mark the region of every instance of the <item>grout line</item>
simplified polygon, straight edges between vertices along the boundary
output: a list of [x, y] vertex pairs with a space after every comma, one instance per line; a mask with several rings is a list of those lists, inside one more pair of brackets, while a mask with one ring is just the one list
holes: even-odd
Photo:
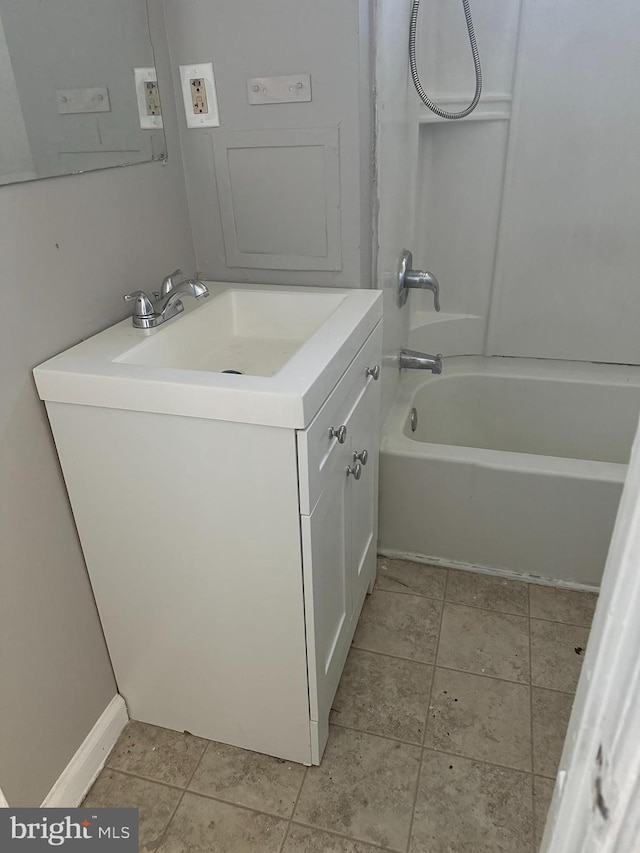
[[382, 652], [378, 650], [373, 650], [360, 645], [356, 645], [354, 641], [350, 647], [360, 651], [364, 651], [373, 654], [377, 654], [381, 656], [397, 660], [401, 660], [413, 663], [420, 664], [427, 666], [435, 666], [435, 659], [429, 661], [406, 657], [399, 655], [386, 652]]
[[580, 624], [575, 622], [566, 622], [547, 618], [538, 616], [528, 616], [533, 621], [537, 621], [544, 622], [552, 624], [557, 624], [564, 625], [568, 627], [577, 627], [582, 628], [590, 632], [591, 628], [591, 624], [589, 625]]
[[376, 842], [344, 834], [334, 829], [328, 829], [323, 826], [313, 824], [300, 820], [292, 819], [289, 823], [299, 826], [328, 834], [342, 839], [367, 845], [376, 849], [396, 853], [400, 853], [397, 848], [381, 845]]
[[[426, 717], [421, 744], [424, 748], [425, 741], [426, 742], [427, 730], [429, 723], [433, 694], [433, 689], [436, 673], [437, 661], [439, 652], [444, 612], [444, 600], [440, 616], [440, 620], [434, 660], [433, 669], [426, 712]], [[447, 578], [445, 586], [445, 593], [449, 575], [447, 571]]]
[[180, 786], [148, 777], [115, 767], [105, 765], [102, 771], [96, 779], [96, 782], [100, 776], [106, 770], [130, 777], [142, 781], [150, 782], [173, 790], [184, 791], [185, 789]]
[[[468, 754], [458, 753], [436, 747], [426, 745], [422, 746], [418, 743], [399, 739], [392, 736], [369, 731], [331, 722], [331, 727], [338, 727], [347, 730], [386, 740], [395, 743], [401, 743], [406, 746], [426, 751], [446, 754], [504, 769], [511, 770], [527, 774], [532, 774], [531, 770], [523, 769], [481, 758], [477, 758]], [[538, 773], [536, 774], [541, 776], [544, 774]], [[546, 778], [555, 778], [553, 777], [543, 777]]]
[[204, 793], [194, 790], [185, 790], [183, 794], [190, 794], [199, 798], [217, 802], [247, 811], [265, 816], [278, 821], [288, 823], [291, 819], [256, 807], [246, 805], [235, 801], [229, 800], [217, 795]]
[[424, 599], [440, 603], [444, 602], [442, 597], [425, 595], [424, 593], [420, 593], [410, 589], [406, 591], [402, 590], [393, 590], [378, 586], [374, 587], [374, 592], [383, 593], [388, 593], [394, 595], [413, 597]]
[[[353, 644], [351, 648], [373, 654], [397, 660], [401, 660], [422, 665], [435, 667], [453, 672], [501, 681], [522, 686], [528, 686], [563, 694], [568, 695], [575, 696], [575, 690], [562, 690], [537, 684], [533, 684], [531, 680], [523, 681], [518, 681], [484, 673], [470, 670], [465, 670], [437, 663], [436, 661], [429, 661], [419, 660], [376, 650]], [[439, 638], [436, 650], [436, 656], [439, 649]]]
[[[262, 815], [278, 821], [281, 823], [289, 823], [292, 818], [283, 817], [272, 812], [267, 812], [262, 809], [258, 809], [253, 806], [246, 806], [241, 803], [237, 803], [232, 800], [226, 800], [221, 797], [217, 797], [212, 794], [203, 794], [199, 791], [191, 791], [183, 790], [183, 794], [190, 794], [195, 797], [199, 797], [202, 800], [210, 800], [216, 803], [221, 803], [226, 806], [230, 806], [235, 809], [242, 809], [242, 811]], [[162, 839], [164, 842], [164, 834]]]
[[424, 750], [422, 748], [418, 764], [418, 770], [415, 788], [409, 823], [407, 840], [405, 850], [408, 853], [411, 843], [413, 827], [421, 778], [423, 767]]
[[442, 604], [435, 653], [435, 657], [431, 675], [431, 680], [426, 710], [425, 720], [421, 742], [421, 751], [412, 808], [409, 823], [409, 829], [406, 847], [407, 853], [410, 848], [418, 796], [420, 782], [424, 761], [424, 745], [426, 741], [427, 729], [429, 724], [430, 714], [432, 704], [433, 690], [436, 673], [436, 668], [441, 638], [446, 594], [449, 580], [449, 570], [447, 570], [445, 581], [445, 587]]
[[[541, 621], [564, 625], [572, 627], [581, 627], [590, 630], [592, 624], [586, 625], [583, 623], [530, 615], [530, 606], [528, 601], [527, 613], [513, 611], [480, 606], [476, 604], [447, 597], [447, 593], [444, 594], [444, 599], [435, 595], [427, 595], [412, 589], [402, 590], [388, 589], [377, 584], [374, 590], [380, 592], [406, 596], [412, 596], [467, 607], [491, 613], [495, 613], [514, 616], [519, 616], [523, 618], [532, 618]], [[527, 598], [529, 598], [529, 587], [537, 585], [516, 581], [513, 583], [525, 583], [527, 590]], [[448, 587], [448, 575], [446, 584]], [[448, 571], [457, 571], [449, 569]]]
[[164, 843], [168, 834], [170, 827], [183, 800], [188, 787], [201, 763], [208, 746], [209, 741], [205, 741], [204, 747], [200, 756], [195, 765], [194, 769], [188, 779], [185, 787], [182, 791], [175, 808], [161, 836], [156, 845], [156, 849], [160, 848]]
[[358, 728], [352, 725], [345, 724], [331, 720], [330, 726], [334, 727], [341, 728], [346, 730], [369, 735], [413, 747], [421, 749], [424, 735], [424, 730], [420, 740], [413, 741], [391, 735], [378, 732], [363, 728]]
[[516, 612], [514, 611], [483, 607], [479, 605], [453, 599], [445, 598], [445, 604], [452, 604], [458, 606], [466, 607], [490, 613], [502, 615], [515, 616], [523, 618], [528, 618], [528, 613]]
[[529, 690], [530, 732], [531, 788], [531, 850], [535, 853], [535, 813], [534, 784], [533, 775], [535, 771], [534, 754], [534, 734], [533, 711], [533, 666], [532, 649], [531, 626], [531, 597], [529, 588], [527, 598], [528, 603], [529, 627], [529, 654], [530, 676], [531, 685]]
[[289, 818], [283, 839], [278, 853], [281, 853], [286, 843], [293, 818], [295, 814], [302, 791], [303, 786], [309, 770], [309, 766], [305, 768], [296, 798], [294, 804], [291, 814]]
[[543, 690], [564, 695], [575, 697], [576, 693], [575, 689], [571, 691], [567, 690], [562, 690], [555, 688], [544, 686], [531, 682], [531, 689]]
[[471, 756], [453, 752], [449, 750], [445, 750], [435, 747], [425, 746], [423, 752], [428, 753], [433, 752], [442, 755], [450, 756], [453, 758], [462, 759], [476, 763], [514, 772], [529, 776], [535, 775], [528, 770], [494, 762], [489, 760], [471, 757]]
[[405, 657], [384, 652], [376, 651], [352, 644], [349, 651], [354, 650], [358, 652], [362, 652], [366, 654], [378, 656], [395, 660], [400, 660], [423, 667], [433, 667], [436, 663]]

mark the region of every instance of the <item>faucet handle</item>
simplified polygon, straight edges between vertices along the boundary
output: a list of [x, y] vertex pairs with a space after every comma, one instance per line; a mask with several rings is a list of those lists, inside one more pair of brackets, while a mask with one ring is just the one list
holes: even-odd
[[436, 312], [440, 312], [441, 308], [440, 306], [439, 289], [439, 283], [437, 279], [431, 274], [427, 273], [426, 275], [430, 276], [429, 282], [427, 285], [428, 289], [432, 290], [434, 298], [434, 307]]
[[150, 298], [145, 291], [137, 290], [125, 295], [124, 298], [125, 302], [135, 301], [134, 316], [142, 318], [150, 317], [154, 315], [154, 309]]
[[179, 267], [163, 279], [160, 292], [160, 297], [165, 296], [175, 287], [177, 282], [176, 279], [181, 280], [184, 278], [184, 274]]

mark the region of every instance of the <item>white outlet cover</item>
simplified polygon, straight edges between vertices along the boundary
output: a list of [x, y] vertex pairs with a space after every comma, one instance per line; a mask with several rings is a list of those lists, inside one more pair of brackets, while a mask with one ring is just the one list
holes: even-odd
[[159, 129], [163, 128], [163, 122], [162, 115], [153, 116], [147, 115], [144, 83], [150, 81], [157, 82], [157, 75], [155, 67], [134, 68], [134, 75], [136, 95], [138, 107], [140, 125], [141, 129]]
[[[191, 128], [212, 127], [220, 127], [220, 121], [213, 69], [213, 63], [205, 63], [179, 66], [187, 127]], [[208, 106], [208, 114], [194, 114], [193, 110], [190, 81], [195, 78], [204, 79]]]

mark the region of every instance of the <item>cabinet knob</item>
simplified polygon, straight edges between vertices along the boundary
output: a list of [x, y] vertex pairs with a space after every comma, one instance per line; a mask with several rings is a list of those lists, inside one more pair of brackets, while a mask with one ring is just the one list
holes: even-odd
[[378, 381], [380, 374], [380, 366], [377, 364], [372, 367], [368, 367], [366, 370], [366, 375], [372, 377], [374, 381]]
[[365, 448], [363, 451], [359, 452], [354, 451], [353, 456], [354, 462], [361, 461], [363, 466], [367, 465], [368, 457], [368, 452]]
[[361, 476], [362, 472], [362, 467], [360, 463], [356, 463], [354, 467], [348, 466], [346, 469], [347, 476], [352, 475], [355, 480], [359, 480]]
[[329, 435], [330, 439], [336, 438], [340, 444], [344, 444], [346, 440], [347, 430], [347, 426], [343, 425], [337, 428], [331, 427], [329, 429]]

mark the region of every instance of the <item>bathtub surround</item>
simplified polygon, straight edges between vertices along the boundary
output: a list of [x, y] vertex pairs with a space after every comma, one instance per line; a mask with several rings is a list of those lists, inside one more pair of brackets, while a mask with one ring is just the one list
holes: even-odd
[[[141, 847], [166, 852], [211, 846], [213, 821], [216, 840], [228, 850], [293, 853], [373, 853], [382, 849], [413, 853], [462, 849], [472, 840], [474, 853], [520, 853], [539, 846], [573, 696], [573, 685], [583, 659], [573, 649], [588, 631], [596, 596], [542, 588], [385, 558], [379, 559], [377, 587], [362, 611], [368, 634], [356, 636], [333, 706], [331, 735], [322, 766], [306, 769], [262, 755], [138, 723], [129, 724], [85, 802], [84, 806], [139, 806], [141, 811]], [[412, 617], [424, 605], [430, 609], [428, 627], [436, 642], [416, 658], [424, 625]], [[541, 625], [561, 638], [541, 656], [535, 641], [529, 649], [529, 636], [537, 636]], [[380, 598], [395, 599], [393, 608], [378, 608]], [[567, 681], [555, 689], [558, 670]]]
[[386, 417], [399, 384], [397, 361], [399, 350], [407, 344], [410, 310], [408, 306], [400, 310], [397, 303], [397, 275], [401, 249], [414, 246], [414, 212], [417, 189], [416, 174], [418, 159], [418, 109], [405, 50], [397, 46], [406, 44], [410, 17], [410, 4], [400, 4], [393, 0], [377, 0], [374, 6], [376, 51], [375, 72], [376, 98], [376, 137], [375, 141], [377, 194], [374, 210], [374, 226], [377, 239], [376, 286], [383, 291], [384, 317], [382, 416]]
[[[640, 258], [637, 234], [640, 227], [636, 153], [640, 122], [640, 108], [633, 92], [637, 71], [636, 34], [640, 25], [640, 11], [634, 0], [618, 2], [615, 14], [606, 6], [569, 0], [560, 6], [550, 0], [510, 0], [479, 5], [473, 10], [484, 73], [484, 89], [480, 107], [466, 120], [443, 123], [421, 111], [419, 186], [416, 213], [415, 263], [433, 270], [441, 281], [443, 313], [434, 326], [427, 294], [414, 297], [409, 346], [447, 355], [481, 354], [640, 364], [635, 320], [640, 312], [640, 293], [635, 285]], [[421, 8], [419, 56], [433, 94], [465, 99], [471, 86], [468, 47], [460, 4], [435, 2]]]
[[[3, 640], [0, 712], [0, 786], [11, 806], [38, 806], [117, 692], [46, 417], [38, 399], [30, 371], [35, 364], [124, 317], [127, 311], [121, 294], [138, 286], [153, 289], [178, 262], [186, 270], [195, 268], [174, 111], [170, 99], [162, 99], [170, 161], [0, 188], [0, 248], [4, 305], [0, 338], [3, 395], [0, 401], [0, 506], [0, 560], [3, 586], [0, 605]], [[171, 90], [160, 3], [154, 0], [149, 5], [161, 87]]]

